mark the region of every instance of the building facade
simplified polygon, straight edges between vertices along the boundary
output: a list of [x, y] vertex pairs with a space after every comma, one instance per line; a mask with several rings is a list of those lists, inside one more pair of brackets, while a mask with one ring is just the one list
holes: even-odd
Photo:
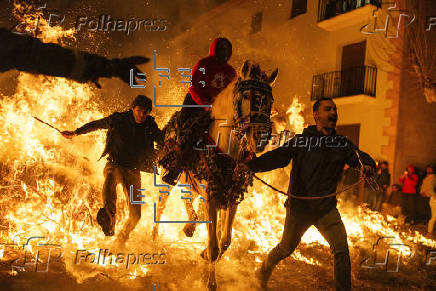
[[[408, 8], [405, 0], [396, 0], [396, 5], [373, 0], [343, 0], [335, 1], [325, 0], [255, 1], [236, 0], [226, 2], [198, 18], [190, 29], [173, 40], [172, 45], [190, 54], [185, 61], [194, 64], [201, 57], [206, 56], [210, 42], [216, 37], [227, 37], [233, 43], [233, 54], [229, 63], [238, 69], [246, 59], [259, 63], [268, 73], [278, 67], [279, 76], [273, 88], [275, 106], [288, 108], [295, 97], [305, 104], [304, 118], [308, 124], [313, 124], [311, 106], [316, 99], [324, 97], [333, 97], [338, 107], [338, 132], [346, 135], [362, 149], [377, 159], [389, 161], [394, 184], [410, 162], [422, 167], [431, 162], [436, 162], [436, 105], [426, 103], [421, 91], [414, 83], [404, 51], [408, 46], [404, 37], [407, 16], [401, 16]], [[429, 4], [428, 12], [435, 8], [433, 4]]]

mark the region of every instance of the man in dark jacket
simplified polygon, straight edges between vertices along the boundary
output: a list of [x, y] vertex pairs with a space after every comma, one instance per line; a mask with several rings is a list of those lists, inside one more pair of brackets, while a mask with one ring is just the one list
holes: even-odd
[[136, 65], [148, 62], [150, 60], [145, 57], [134, 57], [110, 60], [102, 56], [65, 48], [53, 43], [43, 43], [39, 39], [26, 35], [19, 35], [11, 31], [4, 28], [0, 28], [0, 72], [14, 69], [31, 73], [68, 78], [80, 82], [93, 82], [99, 87], [98, 80], [101, 77], [118, 77], [129, 85], [130, 69], [134, 69], [135, 73], [140, 72]]
[[250, 161], [246, 164], [249, 170], [256, 172], [263, 172], [286, 166], [293, 160], [292, 170], [288, 192], [289, 197], [285, 204], [286, 210], [286, 218], [282, 240], [268, 255], [257, 274], [261, 287], [266, 288], [268, 279], [276, 265], [283, 259], [291, 255], [305, 232], [311, 225], [315, 225], [329, 243], [334, 257], [335, 280], [337, 290], [351, 290], [351, 270], [346, 231], [336, 206], [337, 200], [335, 195], [319, 199], [335, 192], [345, 164], [351, 167], [360, 167], [360, 162], [364, 163], [366, 172], [375, 170], [375, 164], [370, 156], [361, 151], [344, 136], [336, 135], [335, 129], [337, 120], [336, 106], [331, 98], [323, 98], [316, 101], [313, 106], [313, 113], [316, 125], [305, 128], [302, 134], [297, 135], [285, 145], [278, 148]]
[[[152, 109], [152, 101], [147, 97], [143, 95], [138, 95], [133, 102], [131, 110], [120, 113], [116, 112], [109, 116], [86, 124], [74, 131], [65, 131], [61, 134], [68, 138], [81, 134], [88, 133], [100, 129], [108, 129], [105, 149], [101, 157], [108, 155], [108, 160], [104, 170], [105, 180], [103, 188], [103, 195], [104, 207], [100, 209], [97, 215], [97, 220], [106, 236], [113, 236], [114, 232], [116, 208], [116, 188], [117, 184], [122, 184], [129, 206], [129, 218], [124, 229], [120, 235], [120, 241], [125, 242], [128, 238], [129, 234], [139, 221], [141, 214], [140, 199], [138, 191], [141, 187], [140, 171], [153, 172], [153, 165], [155, 156], [154, 143], [162, 144], [164, 139], [164, 135], [155, 122], [153, 117], [149, 115]], [[129, 192], [133, 190], [133, 201], [131, 201]]]
[[375, 197], [374, 210], [380, 211], [381, 209], [381, 204], [383, 200], [386, 195], [387, 188], [389, 187], [391, 178], [388, 169], [388, 162], [386, 161], [382, 161], [384, 162], [381, 162], [380, 166], [377, 170], [376, 174], [376, 178], [377, 184], [381, 186], [381, 189], [375, 193]]
[[[219, 93], [231, 83], [236, 78], [236, 73], [233, 67], [227, 63], [232, 53], [232, 46], [229, 40], [225, 38], [216, 38], [211, 44], [209, 48], [209, 56], [200, 60], [193, 68], [192, 83], [184, 100], [183, 107], [181, 111], [181, 126], [199, 111], [207, 110], [211, 107], [205, 107], [212, 104]], [[171, 185], [175, 185], [177, 178], [180, 174], [179, 164], [183, 162], [187, 157], [192, 156], [191, 151], [197, 140], [180, 145], [182, 154], [176, 164], [161, 180]], [[196, 128], [200, 133], [207, 129]], [[199, 106], [205, 105], [203, 108]]]

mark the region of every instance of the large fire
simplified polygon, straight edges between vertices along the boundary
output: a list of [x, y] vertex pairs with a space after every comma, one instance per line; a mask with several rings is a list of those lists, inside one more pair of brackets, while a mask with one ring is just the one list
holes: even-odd
[[[72, 129], [104, 116], [94, 101], [99, 97], [92, 86], [54, 77], [37, 76], [21, 72], [18, 77], [18, 85], [14, 96], [1, 96], [0, 119], [0, 194], [0, 239], [3, 244], [0, 248], [0, 259], [5, 261], [22, 254], [24, 250], [13, 249], [3, 243], [13, 243], [22, 246], [29, 237], [44, 237], [43, 241], [61, 245], [64, 252], [65, 270], [75, 276], [79, 282], [103, 272], [121, 280], [130, 280], [152, 274], [153, 267], [135, 264], [128, 269], [106, 264], [93, 264], [90, 270], [74, 263], [77, 249], [84, 249], [97, 254], [99, 248], [110, 248], [115, 238], [106, 238], [94, 220], [97, 210], [102, 205], [101, 198], [104, 161], [96, 161], [103, 149], [105, 132], [101, 131], [67, 140], [56, 131], [35, 120], [34, 115], [62, 129]], [[251, 254], [258, 263], [281, 239], [285, 214], [284, 204], [286, 197], [273, 191], [256, 181], [240, 205], [234, 224], [232, 245], [223, 260], [236, 260], [235, 252]], [[352, 255], [355, 249], [370, 249], [378, 236], [391, 237], [398, 243], [436, 247], [436, 242], [416, 233], [399, 232], [397, 220], [389, 216], [387, 221], [383, 216], [364, 207], [347, 208], [340, 205], [340, 209], [348, 235], [349, 244]], [[185, 253], [191, 249], [190, 257], [199, 260], [199, 252], [206, 247], [207, 233], [205, 225], [201, 223], [192, 238], [186, 238], [182, 232], [183, 224], [161, 224], [159, 235], [160, 251], [166, 250], [170, 257], [167, 263], [171, 264], [171, 252]], [[142, 188], [146, 189], [142, 216], [127, 245], [130, 251], [155, 247], [150, 241], [153, 222], [153, 203], [158, 201], [158, 189], [153, 187], [153, 175], [142, 173]], [[299, 248], [292, 254], [292, 259], [314, 265], [323, 264], [304, 250], [307, 246], [329, 246], [326, 241], [315, 228], [311, 227], [303, 237]], [[174, 189], [161, 220], [186, 219], [187, 215], [179, 195]], [[303, 106], [296, 97], [287, 111], [291, 128], [297, 133], [301, 132], [305, 124], [301, 114]], [[120, 189], [118, 194], [116, 231], [125, 223], [127, 215], [126, 199]], [[277, 170], [260, 176], [266, 181], [285, 189], [290, 178]], [[54, 41], [65, 35], [40, 21], [41, 38], [45, 41]], [[37, 247], [29, 243], [27, 250], [34, 253]]]

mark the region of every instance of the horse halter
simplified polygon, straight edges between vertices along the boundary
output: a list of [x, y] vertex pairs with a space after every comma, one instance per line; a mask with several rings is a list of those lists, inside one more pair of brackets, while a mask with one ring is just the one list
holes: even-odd
[[[257, 140], [259, 138], [264, 138], [265, 131], [269, 137], [272, 131], [272, 124], [270, 118], [273, 99], [271, 86], [264, 80], [254, 79], [250, 79], [248, 80], [239, 80], [236, 84], [233, 92], [234, 96], [233, 102], [234, 110], [233, 123], [238, 137], [245, 135], [248, 131], [252, 131]], [[243, 111], [243, 102], [249, 102], [249, 113]]]

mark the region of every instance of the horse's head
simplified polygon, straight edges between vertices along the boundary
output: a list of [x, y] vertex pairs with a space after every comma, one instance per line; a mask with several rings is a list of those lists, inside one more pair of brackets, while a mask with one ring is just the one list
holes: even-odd
[[272, 130], [270, 117], [273, 100], [271, 85], [274, 83], [278, 73], [278, 68], [269, 76], [261, 70], [258, 64], [251, 64], [247, 60], [241, 68], [239, 77], [235, 85], [233, 94], [234, 118], [235, 129], [240, 137], [245, 136], [248, 142], [248, 146], [251, 151], [260, 152], [264, 150]]

